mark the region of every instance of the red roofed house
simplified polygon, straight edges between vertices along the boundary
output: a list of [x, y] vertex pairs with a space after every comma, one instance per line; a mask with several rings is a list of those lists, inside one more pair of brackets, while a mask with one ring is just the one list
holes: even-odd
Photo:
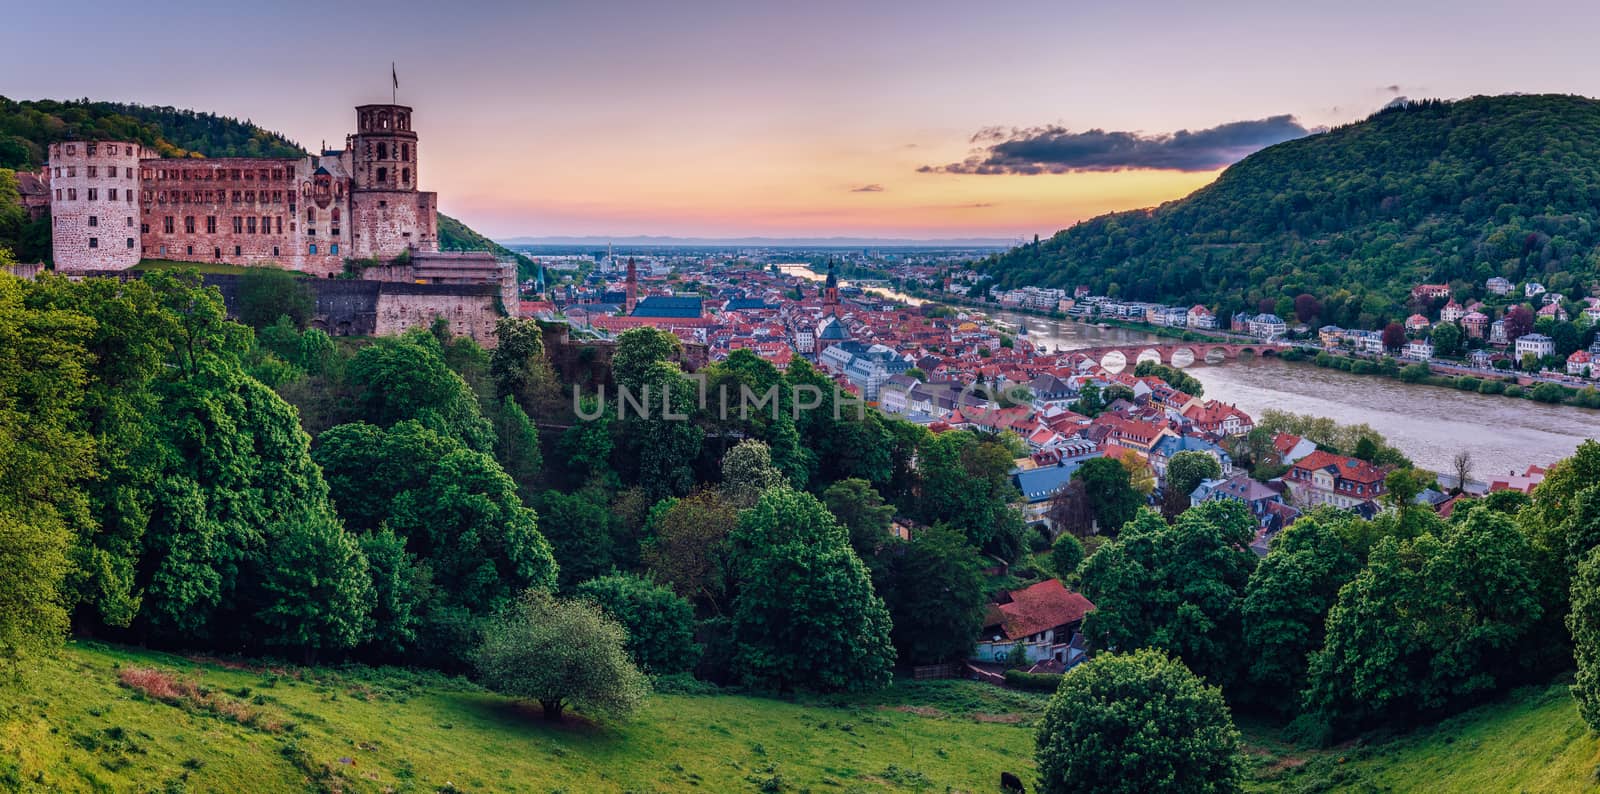
[[1087, 614], [1096, 606], [1081, 594], [1067, 590], [1058, 579], [1049, 579], [1026, 588], [1003, 594], [997, 602], [989, 605], [982, 634], [971, 656], [976, 661], [1005, 663], [1017, 643], [1021, 643], [1030, 663], [1051, 659], [1069, 666], [1079, 660], [1069, 658], [1071, 639]]
[[1582, 350], [1574, 351], [1568, 358], [1566, 368], [1567, 374], [1577, 376], [1584, 376], [1591, 371], [1592, 363], [1590, 354], [1586, 351]]
[[1285, 465], [1290, 465], [1316, 451], [1316, 444], [1300, 436], [1284, 433], [1276, 433], [1273, 438], [1274, 449], [1281, 463]]
[[1326, 504], [1348, 510], [1369, 501], [1374, 501], [1385, 492], [1385, 479], [1394, 466], [1378, 466], [1358, 459], [1338, 455], [1318, 450], [1295, 462], [1285, 478], [1297, 505], [1304, 510], [1316, 505]]
[[1201, 431], [1229, 436], [1246, 434], [1254, 428], [1252, 418], [1232, 405], [1210, 400], [1200, 405], [1192, 404], [1182, 412], [1184, 417], [1194, 424]]

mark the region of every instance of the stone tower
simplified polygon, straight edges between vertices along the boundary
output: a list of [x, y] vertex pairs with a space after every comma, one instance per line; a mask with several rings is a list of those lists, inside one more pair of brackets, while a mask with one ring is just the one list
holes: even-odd
[[358, 258], [392, 259], [409, 250], [428, 252], [437, 251], [436, 193], [418, 191], [418, 138], [411, 125], [412, 108], [405, 106], [388, 104], [357, 106], [357, 132], [350, 137], [352, 252]]
[[637, 305], [637, 269], [635, 259], [631, 256], [627, 262], [625, 289], [625, 315], [632, 315]]
[[137, 143], [104, 141], [66, 141], [49, 145], [53, 258], [57, 270], [70, 273], [92, 270], [123, 270], [138, 264], [142, 256], [141, 232], [138, 220], [141, 146]]
[[824, 290], [824, 303], [826, 312], [830, 315], [837, 316], [839, 304], [838, 285], [833, 262], [830, 258]]

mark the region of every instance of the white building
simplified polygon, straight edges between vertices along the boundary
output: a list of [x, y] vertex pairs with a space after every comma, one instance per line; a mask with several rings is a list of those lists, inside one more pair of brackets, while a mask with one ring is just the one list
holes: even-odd
[[1403, 349], [1402, 356], [1406, 358], [1422, 361], [1430, 361], [1434, 353], [1434, 347], [1428, 339], [1419, 339], [1408, 342]]
[[1531, 333], [1522, 336], [1517, 339], [1515, 347], [1516, 355], [1519, 360], [1524, 356], [1530, 353], [1538, 357], [1543, 357], [1554, 353], [1553, 338], [1543, 334]]
[[1502, 277], [1492, 277], [1485, 282], [1485, 287], [1487, 291], [1493, 294], [1502, 296], [1510, 294], [1513, 288], [1513, 284], [1508, 280]]
[[1264, 313], [1253, 316], [1248, 322], [1249, 333], [1253, 336], [1264, 339], [1268, 339], [1281, 336], [1287, 332], [1287, 324], [1275, 314]]

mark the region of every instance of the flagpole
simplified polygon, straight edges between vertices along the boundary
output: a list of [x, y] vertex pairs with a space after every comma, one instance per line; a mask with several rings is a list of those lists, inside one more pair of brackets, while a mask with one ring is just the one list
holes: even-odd
[[394, 62], [391, 63], [392, 83], [392, 104], [397, 104], [397, 92], [398, 84], [397, 73]]

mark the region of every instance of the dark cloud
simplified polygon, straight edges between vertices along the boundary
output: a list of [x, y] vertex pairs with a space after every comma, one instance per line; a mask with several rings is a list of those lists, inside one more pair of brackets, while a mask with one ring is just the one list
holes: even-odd
[[879, 184], [868, 184], [852, 188], [850, 192], [865, 193], [869, 193], [884, 192], [885, 188]]
[[1401, 90], [1401, 86], [1397, 84], [1392, 84], [1387, 86], [1382, 89], [1385, 91], [1392, 94], [1399, 94]]
[[1170, 134], [1149, 136], [1133, 132], [1093, 129], [1076, 133], [1059, 126], [1024, 128], [985, 127], [973, 135], [971, 141], [980, 147], [963, 162], [918, 168], [922, 173], [991, 174], [1033, 174], [1150, 169], [1154, 170], [1207, 171], [1225, 167], [1262, 148], [1311, 133], [1288, 114], [1257, 120], [1233, 122], [1202, 130], [1181, 130]]

